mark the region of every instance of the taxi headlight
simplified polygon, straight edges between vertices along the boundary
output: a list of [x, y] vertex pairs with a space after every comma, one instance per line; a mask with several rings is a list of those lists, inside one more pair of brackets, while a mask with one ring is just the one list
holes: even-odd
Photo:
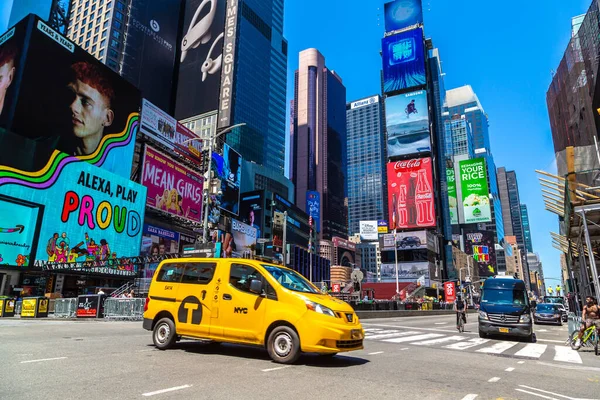
[[305, 301], [307, 309], [326, 315], [333, 317], [336, 317], [336, 314], [330, 309], [320, 304], [310, 301], [307, 300]]

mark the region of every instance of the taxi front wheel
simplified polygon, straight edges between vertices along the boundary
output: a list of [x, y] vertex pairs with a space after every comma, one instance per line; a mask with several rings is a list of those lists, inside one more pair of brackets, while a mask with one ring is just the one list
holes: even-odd
[[300, 355], [300, 341], [296, 332], [291, 328], [287, 326], [278, 326], [270, 333], [267, 344], [267, 348], [269, 355], [273, 361], [280, 363], [289, 364], [294, 363]]
[[171, 347], [176, 343], [177, 337], [174, 322], [169, 318], [163, 318], [157, 322], [153, 330], [153, 340], [154, 344], [157, 348], [161, 350], [165, 350]]

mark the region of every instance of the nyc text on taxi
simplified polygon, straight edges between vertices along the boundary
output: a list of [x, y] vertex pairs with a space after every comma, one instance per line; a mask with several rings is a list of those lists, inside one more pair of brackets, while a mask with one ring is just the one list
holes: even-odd
[[332, 355], [342, 352], [363, 349], [364, 332], [356, 314], [349, 304], [322, 293], [299, 273], [287, 268], [245, 259], [190, 259], [166, 259], [158, 267], [153, 277], [145, 307], [143, 327], [153, 332], [153, 342], [160, 349], [168, 349], [181, 337], [204, 339], [220, 342], [265, 346], [272, 360], [282, 363], [293, 363], [304, 352]]

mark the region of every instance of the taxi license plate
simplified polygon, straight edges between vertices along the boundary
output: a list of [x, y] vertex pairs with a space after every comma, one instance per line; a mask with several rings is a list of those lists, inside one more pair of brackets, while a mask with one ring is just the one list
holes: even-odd
[[353, 330], [352, 329], [351, 334], [352, 339], [362, 339], [362, 331], [360, 330]]
[[509, 328], [499, 328], [499, 332], [504, 333], [509, 333]]

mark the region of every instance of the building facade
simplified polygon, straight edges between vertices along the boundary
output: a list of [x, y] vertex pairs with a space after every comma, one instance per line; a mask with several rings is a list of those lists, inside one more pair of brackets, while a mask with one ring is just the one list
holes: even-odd
[[523, 227], [523, 232], [526, 251], [529, 253], [533, 253], [533, 250], [531, 234], [527, 205], [522, 203], [520, 206], [522, 223]]
[[264, 190], [278, 195], [294, 204], [294, 187], [292, 182], [283, 175], [270, 168], [251, 162], [242, 160], [242, 173], [240, 191], [243, 193], [258, 190]]
[[381, 254], [379, 242], [373, 242], [371, 243], [361, 243], [356, 245], [357, 253], [357, 258], [360, 256], [361, 263], [359, 268], [364, 271], [366, 281], [371, 282], [381, 282]]
[[377, 220], [385, 219], [386, 180], [385, 175], [385, 148], [383, 103], [380, 96], [376, 95], [371, 97], [351, 102], [346, 105], [348, 164], [348, 233], [351, 237], [359, 232], [360, 221]]
[[295, 76], [295, 85], [293, 125], [290, 141], [290, 178], [295, 186], [297, 206], [306, 211], [306, 196], [309, 191], [319, 192], [320, 198], [320, 205], [318, 226], [319, 238], [330, 239], [335, 236], [348, 237], [346, 200], [347, 194], [347, 150], [346, 127], [346, 90], [341, 79], [336, 73], [325, 66], [325, 57], [315, 49], [308, 49], [300, 53], [299, 68]]

